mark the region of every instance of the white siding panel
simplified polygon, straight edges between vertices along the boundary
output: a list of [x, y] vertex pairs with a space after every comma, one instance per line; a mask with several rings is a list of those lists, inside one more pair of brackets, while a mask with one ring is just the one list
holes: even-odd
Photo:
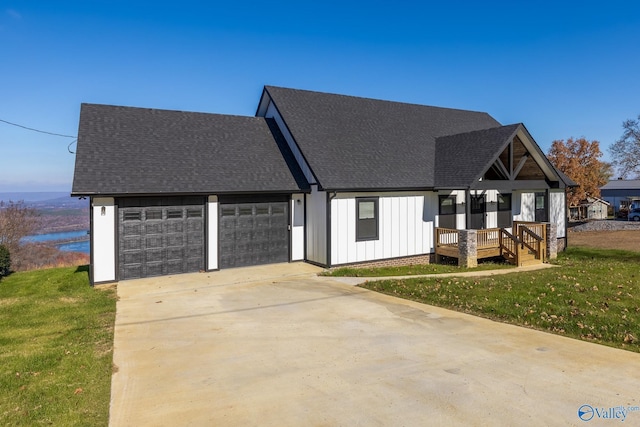
[[207, 221], [207, 270], [214, 270], [218, 269], [218, 201], [217, 196], [208, 196], [207, 209], [208, 214]]
[[316, 182], [310, 168], [296, 144], [291, 134], [285, 124], [279, 112], [273, 103], [270, 101], [264, 118], [273, 118], [278, 126], [293, 154], [296, 160], [307, 180], [311, 184], [315, 184]]
[[398, 257], [400, 253], [400, 241], [399, 237], [401, 224], [400, 223], [400, 205], [398, 197], [392, 197], [388, 199], [391, 203], [391, 216], [392, 238], [391, 242], [392, 250], [392, 257]]
[[566, 226], [565, 203], [565, 194], [563, 190], [561, 191], [550, 191], [549, 196], [550, 222], [557, 224], [557, 230], [558, 234], [557, 237], [566, 237]]
[[535, 221], [535, 192], [513, 192], [514, 198], [512, 202], [514, 207], [513, 217], [515, 221]]
[[303, 194], [293, 194], [291, 202], [291, 216], [292, 214], [291, 222], [292, 226], [291, 229], [291, 261], [304, 260], [304, 204], [303, 200], [304, 196]]
[[486, 223], [485, 228], [496, 228], [498, 223], [497, 218], [497, 202], [498, 190], [487, 190], [485, 193]]
[[327, 255], [327, 238], [326, 197], [326, 192], [317, 191], [317, 186], [313, 185], [311, 193], [306, 195], [307, 202], [306, 203], [307, 225], [306, 229], [307, 241], [307, 260], [323, 265], [327, 265], [326, 253]]
[[416, 219], [415, 206], [416, 202], [415, 197], [407, 197], [406, 200], [407, 207], [406, 208], [407, 212], [406, 221], [406, 235], [407, 243], [405, 246], [406, 253], [416, 253]]
[[[346, 233], [341, 236], [344, 240], [340, 245], [347, 250], [344, 252], [345, 256], [343, 259], [342, 263], [350, 262], [347, 260], [357, 258], [356, 246], [347, 244], [346, 242], [355, 241], [356, 237], [356, 225], [354, 220], [353, 222], [347, 221], [341, 221], [340, 227], [344, 223], [346, 227]], [[356, 204], [354, 199], [345, 199], [339, 201], [345, 205], [346, 209], [340, 217], [355, 218], [356, 214]]]
[[[332, 228], [331, 239], [331, 264], [335, 265], [414, 255], [419, 255], [433, 252], [433, 208], [437, 209], [437, 194], [430, 192], [418, 193], [340, 193], [331, 202], [331, 224]], [[357, 242], [355, 230], [356, 226], [356, 197], [379, 197], [379, 239]]]
[[92, 201], [92, 216], [93, 226], [91, 238], [92, 239], [93, 261], [93, 281], [96, 283], [116, 280], [116, 258], [115, 254], [116, 236], [116, 210], [114, 198], [94, 198]]
[[[391, 223], [392, 219], [392, 208], [391, 203], [386, 202], [380, 204], [380, 236], [383, 242], [391, 242], [393, 232]], [[392, 257], [392, 248], [390, 244], [386, 244], [382, 243], [382, 257], [383, 259]]]
[[397, 222], [399, 226], [398, 245], [399, 252], [399, 256], [406, 256], [408, 253], [408, 244], [409, 246], [408, 237], [408, 222], [409, 218], [408, 203], [408, 199], [411, 197], [400, 197], [402, 198], [397, 198], [399, 205]]

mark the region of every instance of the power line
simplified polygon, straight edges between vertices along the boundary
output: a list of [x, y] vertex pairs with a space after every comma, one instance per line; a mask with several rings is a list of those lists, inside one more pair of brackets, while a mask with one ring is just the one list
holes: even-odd
[[74, 154], [76, 153], [72, 151], [71, 150], [71, 146], [78, 141], [76, 140], [78, 139], [74, 139], [68, 146], [67, 148], [69, 152], [69, 153]]
[[45, 131], [32, 128], [18, 124], [14, 123], [1, 119], [0, 118], [0, 122], [3, 122], [10, 125], [22, 128], [28, 130], [50, 135], [63, 137], [70, 138], [78, 138], [75, 136], [67, 135]]

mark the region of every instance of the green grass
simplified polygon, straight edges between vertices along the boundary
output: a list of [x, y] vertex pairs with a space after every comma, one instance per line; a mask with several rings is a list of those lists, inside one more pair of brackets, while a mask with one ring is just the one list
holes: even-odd
[[364, 268], [346, 267], [339, 268], [323, 273], [324, 276], [351, 277], [378, 277], [401, 276], [415, 275], [436, 274], [464, 272], [514, 268], [514, 266], [505, 262], [483, 261], [481, 260], [476, 268], [471, 269], [451, 264], [423, 264], [392, 267]]
[[441, 278], [419, 278], [404, 280], [388, 280], [364, 283], [362, 287], [395, 296], [476, 315], [492, 319], [620, 348], [640, 353], [640, 253], [615, 250], [600, 250], [584, 248], [571, 248], [559, 255], [557, 263], [561, 268], [547, 269], [538, 271], [487, 277]]
[[0, 281], [0, 425], [23, 426], [46, 425], [82, 425], [91, 426], [108, 425], [108, 417], [112, 368], [113, 327], [115, 318], [115, 289], [93, 289], [89, 285], [87, 267], [73, 267], [14, 273]]

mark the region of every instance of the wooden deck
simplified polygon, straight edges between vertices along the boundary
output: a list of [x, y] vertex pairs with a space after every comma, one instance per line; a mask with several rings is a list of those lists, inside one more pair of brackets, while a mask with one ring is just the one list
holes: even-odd
[[[541, 223], [514, 221], [512, 229], [513, 234], [505, 229], [496, 228], [477, 230], [477, 244], [476, 255], [477, 259], [481, 259], [501, 256], [511, 263], [518, 266], [542, 263], [546, 260], [546, 225]], [[459, 236], [459, 230], [437, 227], [435, 234], [435, 252], [437, 261], [440, 255], [460, 259]]]

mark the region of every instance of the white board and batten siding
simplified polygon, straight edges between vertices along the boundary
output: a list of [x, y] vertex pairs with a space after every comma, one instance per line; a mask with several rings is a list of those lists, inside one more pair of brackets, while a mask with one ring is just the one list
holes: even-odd
[[566, 237], [566, 214], [565, 203], [566, 199], [564, 190], [551, 190], [549, 194], [549, 219], [551, 223], [557, 223], [557, 237], [562, 238]]
[[512, 194], [513, 220], [516, 221], [535, 221], [535, 192], [513, 192]]
[[[331, 202], [331, 266], [335, 265], [434, 253], [433, 238], [434, 223], [438, 210], [438, 193], [428, 192], [410, 194], [384, 193], [339, 193]], [[378, 208], [379, 219], [378, 240], [356, 241], [356, 197], [378, 197]]]
[[[563, 189], [559, 190], [550, 190], [548, 199], [549, 209], [549, 222], [557, 224], [557, 237], [562, 238], [566, 237], [566, 221], [565, 198], [565, 194]], [[535, 221], [535, 191], [530, 192], [513, 192], [513, 221]]]
[[207, 202], [207, 236], [206, 240], [207, 248], [207, 270], [218, 270], [218, 199], [215, 195], [213, 196], [209, 196]]
[[304, 194], [293, 194], [291, 201], [291, 222], [291, 261], [299, 261], [304, 260], [304, 229], [305, 207]]
[[92, 207], [91, 212], [93, 225], [91, 237], [92, 242], [93, 260], [92, 269], [93, 279], [94, 283], [116, 281], [116, 215], [117, 211], [114, 198], [102, 197], [97, 197], [92, 199]]

